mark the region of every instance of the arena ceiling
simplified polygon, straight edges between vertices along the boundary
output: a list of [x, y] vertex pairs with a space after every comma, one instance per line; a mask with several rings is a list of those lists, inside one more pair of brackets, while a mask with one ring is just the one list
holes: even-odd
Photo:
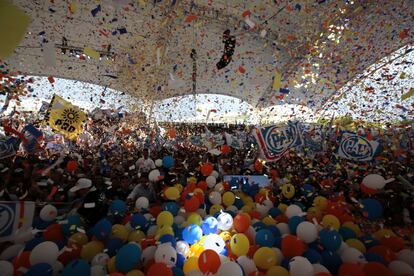
[[[281, 103], [300, 104], [317, 109], [330, 100], [335, 92], [372, 64], [400, 48], [414, 42], [414, 1], [410, 0], [317, 0], [267, 0], [203, 0], [168, 0], [141, 0], [63, 1], [59, 0], [41, 1], [13, 0], [14, 4], [22, 8], [32, 19], [24, 38], [11, 56], [5, 60], [6, 67], [15, 73], [57, 77], [77, 80], [110, 87], [116, 90], [122, 91], [147, 102], [196, 93], [215, 93], [233, 96], [245, 100], [253, 106], [268, 106]], [[230, 64], [219, 71], [216, 66], [223, 53], [222, 32], [229, 28], [236, 39], [235, 53]], [[193, 48], [197, 53], [196, 63], [197, 73], [193, 79], [193, 61], [190, 55]], [[277, 71], [281, 76], [280, 87], [273, 82]], [[196, 90], [192, 89], [196, 79]]]

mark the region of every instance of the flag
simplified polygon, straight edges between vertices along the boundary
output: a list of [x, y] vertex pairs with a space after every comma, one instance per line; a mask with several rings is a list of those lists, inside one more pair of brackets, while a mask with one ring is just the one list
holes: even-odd
[[280, 159], [289, 149], [292, 149], [298, 146], [303, 145], [303, 141], [299, 127], [298, 122], [294, 122], [282, 127], [277, 126], [273, 126], [261, 128], [256, 128], [254, 131], [254, 135], [256, 140], [258, 144], [263, 158], [267, 161], [276, 161]]
[[83, 122], [87, 119], [87, 115], [76, 106], [72, 105], [71, 103], [56, 95], [54, 95], [50, 104], [50, 106], [45, 117], [45, 123], [51, 127], [54, 131], [62, 134], [70, 139], [75, 139], [79, 136], [82, 131], [82, 126]]
[[37, 150], [40, 150], [41, 148], [39, 141], [43, 140], [43, 133], [31, 124], [29, 124], [24, 127], [22, 132], [26, 138], [23, 144], [24, 149], [29, 153], [33, 153]]
[[324, 136], [322, 129], [322, 127], [318, 125], [312, 125], [314, 126], [303, 127], [302, 130], [302, 135], [305, 147], [306, 147], [315, 152], [319, 152], [323, 150], [323, 146]]
[[0, 201], [0, 242], [9, 241], [14, 239], [17, 234], [17, 231], [27, 229], [31, 227], [34, 215], [35, 207], [35, 203], [27, 201], [11, 202]]
[[368, 140], [365, 136], [359, 135], [353, 132], [346, 131], [342, 133], [341, 139], [337, 147], [337, 154], [341, 157], [347, 159], [359, 161], [371, 161], [375, 156], [378, 152], [377, 151], [379, 148], [379, 142], [372, 140]]

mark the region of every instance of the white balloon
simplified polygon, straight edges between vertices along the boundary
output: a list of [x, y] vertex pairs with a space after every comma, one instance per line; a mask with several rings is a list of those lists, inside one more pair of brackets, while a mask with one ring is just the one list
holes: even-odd
[[144, 265], [145, 265], [150, 261], [154, 259], [155, 253], [157, 249], [157, 247], [155, 246], [150, 246], [146, 248], [142, 251], [141, 260]]
[[232, 216], [229, 213], [223, 212], [218, 216], [217, 220], [218, 222], [218, 229], [226, 231], [233, 227], [233, 220]]
[[22, 228], [17, 230], [14, 237], [14, 242], [19, 244], [26, 243], [26, 242], [31, 240], [34, 238], [37, 231], [35, 230], [31, 227], [27, 228]]
[[167, 266], [171, 268], [171, 267], [175, 266], [177, 259], [177, 252], [170, 244], [166, 243], [162, 244], [160, 244], [155, 252], [154, 258], [156, 263], [163, 263], [167, 265]]
[[235, 212], [233, 213], [238, 213], [238, 208], [236, 206], [232, 205], [228, 206], [228, 208], [227, 206], [226, 211]]
[[145, 197], [142, 196], [140, 197], [136, 200], [135, 205], [136, 209], [140, 210], [141, 209], [147, 209], [149, 206], [149, 200]]
[[49, 205], [45, 205], [41, 210], [39, 215], [42, 220], [47, 222], [52, 221], [56, 218], [58, 211], [57, 213], [57, 209], [55, 206], [48, 204]]
[[162, 165], [162, 160], [161, 159], [157, 159], [156, 161], [155, 159], [155, 163], [156, 167], [161, 167]]
[[270, 208], [265, 205], [264, 205], [257, 203], [256, 204], [256, 211], [259, 212], [262, 218], [266, 215], [267, 215]]
[[206, 180], [207, 185], [209, 188], [213, 188], [215, 186], [216, 182], [216, 177], [215, 177], [211, 175], [207, 177]]
[[340, 247], [337, 251], [337, 255], [338, 253], [340, 257], [344, 251], [348, 248], [351, 247], [343, 241], [342, 240]]
[[223, 238], [216, 234], [211, 234], [207, 235], [204, 241], [204, 248], [205, 250], [209, 249], [213, 250], [219, 254], [223, 251], [225, 247], [225, 243], [223, 239]]
[[393, 275], [403, 275], [401, 274], [408, 275], [414, 275], [414, 269], [408, 264], [402, 261], [398, 260], [393, 260], [395, 261], [390, 262], [388, 266], [388, 267], [391, 271]]
[[59, 254], [59, 250], [57, 245], [53, 242], [49, 241], [46, 241], [39, 244], [31, 251], [29, 259], [30, 260], [30, 264], [33, 265], [40, 263], [47, 263], [53, 266], [57, 259]]
[[94, 276], [105, 276], [107, 275], [107, 271], [105, 267], [106, 266], [98, 265], [93, 265], [91, 268], [91, 274], [89, 275]]
[[60, 261], [56, 261], [54, 265], [53, 266], [53, 275], [56, 276], [60, 275], [60, 274], [62, 271], [64, 267], [62, 263]]
[[289, 234], [290, 232], [289, 227], [287, 223], [279, 223], [275, 226], [280, 230], [281, 234], [282, 235]]
[[222, 199], [221, 195], [220, 193], [216, 191], [212, 191], [211, 193], [210, 191], [209, 198], [210, 202], [213, 204], [221, 205]]
[[131, 225], [129, 221], [126, 225], [125, 223], [125, 227], [128, 231], [129, 232], [133, 231], [134, 230], [135, 230]]
[[9, 260], [17, 256], [23, 250], [25, 246], [22, 244], [15, 244], [6, 248], [0, 255], [0, 260]]
[[410, 266], [414, 268], [414, 251], [413, 251], [409, 249], [404, 249], [399, 252], [398, 253], [398, 259], [404, 262], [409, 264]]
[[213, 176], [217, 179], [219, 177], [219, 173], [215, 170], [214, 169], [210, 175], [211, 176]]
[[182, 216], [175, 216], [173, 220], [175, 224], [178, 224], [176, 225], [180, 226], [187, 220]]
[[228, 262], [223, 264], [219, 267], [219, 268], [216, 274], [216, 276], [230, 276], [228, 275], [235, 276], [243, 276], [243, 271], [242, 269], [237, 263], [233, 262]]
[[297, 227], [296, 231], [297, 235], [300, 239], [306, 243], [311, 243], [317, 239], [318, 237], [318, 232], [315, 225], [313, 223], [306, 221], [302, 222], [297, 226]]
[[92, 266], [97, 265], [105, 266], [110, 258], [108, 254], [104, 253], [98, 253], [92, 260], [91, 264]]
[[272, 247], [272, 250], [275, 251], [277, 257], [276, 260], [276, 266], [280, 265], [282, 260], [284, 259], [284, 257], [280, 249], [276, 247]]
[[381, 175], [375, 174], [370, 174], [366, 176], [365, 176], [363, 180], [362, 181], [363, 184], [367, 187], [378, 190], [384, 188], [384, 186], [389, 182], [391, 182], [395, 179], [391, 179], [385, 180]]
[[252, 237], [253, 241], [255, 239], [256, 235], [256, 231], [253, 227], [253, 226], [250, 225], [245, 234], [248, 236]]
[[14, 272], [14, 268], [12, 264], [10, 262], [3, 260], [1, 260], [0, 263], [0, 267], [1, 275], [8, 276], [12, 276]]
[[148, 176], [149, 181], [154, 182], [155, 182], [159, 181], [160, 173], [158, 169], [155, 169], [151, 171]]
[[258, 271], [257, 270], [256, 266], [254, 262], [254, 261], [246, 256], [245, 257], [244, 255], [237, 258], [237, 262], [242, 268], [245, 275], [249, 275], [252, 272]]
[[302, 210], [298, 205], [292, 204], [289, 206], [288, 206], [285, 213], [288, 218], [290, 218], [294, 216], [298, 216], [300, 214], [304, 212]]
[[178, 253], [186, 257], [189, 252], [190, 247], [188, 243], [185, 241], [181, 240], [176, 243], [176, 249], [177, 253]]
[[289, 263], [289, 272], [291, 276], [313, 276], [314, 274], [314, 269], [311, 263], [305, 258], [300, 256], [296, 256], [291, 259]]
[[272, 201], [267, 199], [263, 201], [262, 204], [269, 208], [269, 209], [274, 207], [274, 205]]
[[330, 273], [328, 269], [324, 266], [318, 263], [314, 264], [313, 263], [314, 272], [315, 274], [320, 273]]
[[145, 217], [147, 221], [152, 220], [154, 218], [150, 213], [146, 213], [145, 215], [144, 213], [144, 217]]
[[352, 247], [348, 247], [342, 252], [341, 257], [342, 261], [345, 263], [366, 263], [366, 260], [363, 254], [358, 250]]
[[224, 188], [223, 183], [220, 182], [216, 184], [214, 188], [214, 190], [220, 193], [223, 193], [224, 192]]

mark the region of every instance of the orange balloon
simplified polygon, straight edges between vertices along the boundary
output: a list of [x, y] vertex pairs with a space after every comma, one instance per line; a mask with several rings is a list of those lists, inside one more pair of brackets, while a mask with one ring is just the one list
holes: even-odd
[[218, 270], [221, 264], [221, 261], [219, 256], [214, 250], [208, 249], [203, 251], [200, 255], [198, 259], [198, 264], [200, 271], [206, 274], [210, 273], [215, 274]]
[[176, 138], [177, 134], [176, 130], [173, 128], [168, 130], [168, 134], [169, 138], [173, 139]]
[[69, 172], [73, 172], [76, 171], [76, 170], [78, 166], [76, 161], [72, 160], [71, 160], [67, 162], [66, 168]]
[[350, 263], [343, 263], [339, 269], [338, 274], [338, 276], [365, 276], [362, 265], [358, 264]]
[[297, 236], [291, 235], [286, 235], [282, 240], [281, 249], [283, 256], [290, 258], [293, 257], [297, 256], [301, 256], [305, 251], [306, 250], [306, 246], [304, 242], [300, 240]]
[[209, 176], [212, 172], [214, 168], [212, 164], [210, 163], [205, 163], [203, 164], [202, 164], [200, 169], [202, 174], [204, 175], [202, 176]]
[[154, 263], [148, 270], [146, 274], [148, 276], [173, 276], [173, 272], [172, 272], [171, 268], [167, 267], [167, 265], [163, 263]]
[[391, 249], [392, 251], [397, 252], [401, 251], [404, 248], [405, 244], [404, 240], [401, 238], [397, 236], [385, 236], [380, 240], [381, 244]]
[[250, 217], [244, 214], [240, 214], [236, 215], [233, 221], [233, 225], [235, 230], [240, 233], [242, 233], [246, 232], [249, 228], [251, 222]]

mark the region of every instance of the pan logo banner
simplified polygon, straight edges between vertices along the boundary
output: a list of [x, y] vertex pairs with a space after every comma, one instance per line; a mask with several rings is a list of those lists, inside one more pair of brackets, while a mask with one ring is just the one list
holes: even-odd
[[379, 152], [377, 152], [379, 144], [376, 140], [368, 140], [366, 137], [357, 135], [356, 133], [350, 132], [344, 132], [342, 135], [341, 140], [338, 146], [337, 151], [338, 155], [343, 158], [352, 160], [361, 161], [371, 161], [375, 156]]
[[282, 157], [289, 149], [292, 149], [298, 146], [303, 145], [303, 141], [300, 128], [299, 127], [298, 122], [294, 122], [282, 127], [278, 126], [273, 126], [261, 128], [256, 128], [254, 133], [257, 142], [259, 146], [264, 159], [267, 161], [276, 161]]

